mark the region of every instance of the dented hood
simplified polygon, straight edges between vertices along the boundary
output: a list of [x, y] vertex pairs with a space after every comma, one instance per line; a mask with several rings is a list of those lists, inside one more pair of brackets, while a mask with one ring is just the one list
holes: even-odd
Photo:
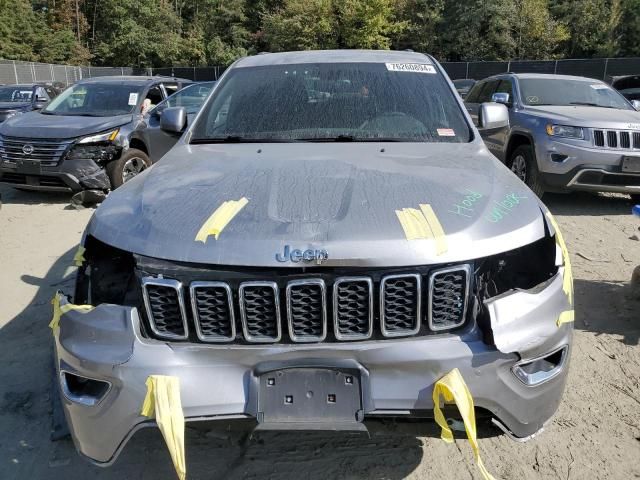
[[[441, 263], [472, 259], [512, 249], [532, 242], [545, 235], [539, 201], [532, 192], [490, 154], [480, 142], [467, 144], [363, 143], [315, 144], [311, 143], [186, 145], [179, 144], [154, 166], [111, 194], [97, 210], [88, 227], [87, 233], [112, 246], [146, 256], [171, 260], [224, 265], [264, 266], [303, 266], [290, 261], [282, 263], [275, 258], [288, 244], [291, 250], [325, 249], [329, 258], [323, 265], [393, 266]], [[447, 252], [437, 255], [434, 239], [408, 241], [395, 211], [404, 208], [419, 208], [419, 204], [431, 204], [446, 236]], [[222, 202], [248, 198], [248, 204], [230, 221], [217, 240], [211, 235], [204, 243], [194, 240], [200, 229]]]

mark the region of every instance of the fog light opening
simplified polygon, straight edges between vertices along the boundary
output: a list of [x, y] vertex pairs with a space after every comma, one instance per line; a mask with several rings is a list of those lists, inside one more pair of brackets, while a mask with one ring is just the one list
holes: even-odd
[[111, 384], [105, 381], [97, 380], [78, 375], [65, 371], [61, 371], [60, 376], [60, 382], [62, 391], [65, 397], [72, 402], [88, 406], [95, 406], [103, 399], [111, 388]]
[[565, 161], [568, 157], [567, 155], [552, 153], [551, 156], [551, 160], [556, 163], [561, 163]]
[[536, 386], [550, 380], [561, 372], [566, 360], [568, 350], [568, 346], [565, 346], [541, 357], [531, 360], [526, 360], [513, 366], [512, 369], [513, 374], [523, 383], [528, 386]]

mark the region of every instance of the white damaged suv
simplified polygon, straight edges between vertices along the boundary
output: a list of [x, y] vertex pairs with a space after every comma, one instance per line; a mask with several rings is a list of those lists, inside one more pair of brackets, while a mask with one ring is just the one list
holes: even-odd
[[[525, 438], [537, 433], [557, 409], [565, 386], [572, 335], [572, 284], [568, 257], [555, 222], [539, 199], [488, 151], [442, 67], [431, 56], [410, 52], [360, 51], [321, 51], [257, 55], [239, 60], [226, 71], [193, 123], [187, 126], [182, 108], [165, 109], [161, 119], [165, 132], [186, 132], [162, 160], [112, 193], [96, 211], [83, 237], [74, 299], [58, 294], [53, 325], [59, 383], [68, 424], [79, 452], [98, 464], [109, 465], [138, 427], [155, 424], [140, 408], [153, 394], [149, 378], [174, 378], [184, 420], [248, 421], [258, 429], [364, 429], [379, 417], [434, 419], [433, 388], [441, 378], [457, 368], [475, 402], [475, 413], [514, 437]], [[483, 128], [496, 128], [509, 123], [505, 106], [491, 103], [483, 105]]]

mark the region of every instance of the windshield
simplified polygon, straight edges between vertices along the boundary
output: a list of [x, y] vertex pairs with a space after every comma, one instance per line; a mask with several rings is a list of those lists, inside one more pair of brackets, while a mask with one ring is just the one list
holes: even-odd
[[22, 86], [19, 85], [15, 86], [10, 86], [0, 87], [0, 102], [18, 102], [22, 103], [31, 101], [33, 90], [31, 86]]
[[203, 111], [193, 131], [191, 143], [262, 141], [395, 141], [418, 142], [468, 142], [472, 134], [453, 93], [442, 75], [431, 64], [339, 63], [313, 63], [234, 68], [229, 72]]
[[43, 114], [91, 116], [113, 116], [132, 113], [138, 104], [143, 88], [140, 84], [127, 84], [112, 82], [106, 83], [87, 83], [77, 84], [69, 88], [53, 100], [42, 112]]
[[581, 105], [621, 109], [632, 109], [620, 94], [602, 82], [594, 81], [564, 79], [536, 78], [527, 78], [518, 80], [524, 105], [551, 105], [558, 106]]
[[192, 114], [197, 113], [206, 99], [216, 82], [202, 82], [204, 83], [192, 84], [173, 94], [157, 107], [159, 110], [171, 107], [184, 107], [188, 114]]

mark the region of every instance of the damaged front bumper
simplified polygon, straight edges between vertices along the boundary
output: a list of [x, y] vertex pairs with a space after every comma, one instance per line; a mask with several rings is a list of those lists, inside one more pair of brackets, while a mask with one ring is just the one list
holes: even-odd
[[[512, 435], [523, 438], [538, 432], [557, 409], [565, 386], [572, 333], [572, 323], [556, 324], [559, 313], [567, 309], [567, 298], [562, 289], [562, 269], [539, 291], [512, 291], [488, 302], [493, 332], [498, 348], [484, 343], [481, 329], [474, 325], [460, 335], [448, 334], [392, 340], [310, 345], [210, 345], [163, 342], [141, 336], [141, 321], [136, 308], [103, 304], [88, 312], [70, 310], [60, 316], [59, 328], [55, 328], [56, 363], [66, 417], [76, 446], [83, 455], [102, 466], [112, 463], [133, 433], [141, 427], [155, 424], [140, 413], [146, 393], [145, 381], [149, 375], [166, 375], [179, 377], [182, 406], [186, 421], [246, 418], [260, 420], [259, 406], [260, 377], [266, 373], [294, 368], [326, 368], [359, 373], [362, 395], [362, 417], [366, 419], [378, 415], [401, 417], [428, 417], [433, 408], [432, 392], [435, 383], [450, 370], [458, 368], [472, 393], [476, 407], [486, 409]], [[527, 384], [513, 369], [524, 364], [527, 373], [538, 367], [540, 358], [558, 358], [559, 351], [564, 353], [553, 374], [535, 384]], [[547, 362], [539, 367], [547, 372], [555, 367]]]
[[0, 168], [0, 182], [16, 187], [28, 190], [75, 192], [86, 190], [109, 190], [111, 186], [110, 181], [104, 167], [89, 159], [66, 159], [56, 166], [49, 166], [31, 165], [18, 167], [17, 165], [4, 162]]

